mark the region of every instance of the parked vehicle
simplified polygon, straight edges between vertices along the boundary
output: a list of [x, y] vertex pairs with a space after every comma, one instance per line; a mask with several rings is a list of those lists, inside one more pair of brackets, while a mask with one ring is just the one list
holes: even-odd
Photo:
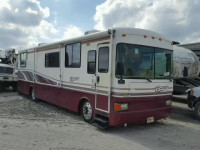
[[200, 120], [200, 87], [195, 87], [191, 89], [189, 89], [186, 91], [188, 94], [187, 101], [188, 99], [188, 107], [189, 107], [194, 110], [195, 117], [199, 120]]
[[16, 66], [16, 61], [17, 57], [15, 53], [15, 50], [13, 49], [9, 49], [11, 50], [0, 50], [0, 91], [4, 90], [10, 86], [12, 86], [14, 92], [15, 91], [17, 90], [17, 83]]
[[195, 53], [188, 49], [174, 45], [173, 48], [174, 54], [173, 52], [174, 62], [174, 91], [172, 91], [176, 94], [185, 94], [185, 91], [194, 87], [196, 87], [200, 86], [200, 78], [198, 78], [199, 74], [200, 62], [198, 57]]
[[97, 126], [104, 128], [111, 126], [119, 126], [129, 124], [141, 124], [150, 123], [168, 117], [171, 113], [171, 105], [173, 86], [173, 51], [172, 42], [166, 39], [160, 35], [154, 32], [146, 30], [131, 28], [115, 28], [107, 31], [97, 32], [90, 32], [80, 37], [49, 44], [45, 44], [35, 47], [23, 50], [19, 52], [18, 91], [31, 96], [33, 100], [40, 99], [82, 114], [85, 121], [90, 122]]

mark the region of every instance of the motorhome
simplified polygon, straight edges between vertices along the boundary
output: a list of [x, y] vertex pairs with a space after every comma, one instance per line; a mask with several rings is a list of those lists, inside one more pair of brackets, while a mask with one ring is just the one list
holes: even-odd
[[172, 42], [161, 35], [157, 33], [147, 30], [132, 28], [113, 28], [106, 31], [100, 31], [88, 32], [84, 35], [79, 37], [48, 44], [43, 44], [36, 47], [25, 49], [19, 52], [18, 62], [18, 91], [31, 96], [33, 100], [40, 99], [81, 114], [86, 122], [91, 122], [95, 125], [102, 127], [113, 126], [118, 126], [130, 124], [141, 124], [150, 123], [168, 117], [171, 112], [171, 105], [173, 86], [173, 51]]

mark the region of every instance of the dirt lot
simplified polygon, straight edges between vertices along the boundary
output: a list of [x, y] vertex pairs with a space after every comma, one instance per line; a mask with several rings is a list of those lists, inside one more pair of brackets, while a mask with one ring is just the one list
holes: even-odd
[[126, 127], [111, 128], [111, 129], [104, 131], [100, 130], [93, 126], [84, 122], [78, 114], [62, 109], [41, 101], [36, 103], [23, 96], [20, 96], [16, 93], [0, 93], [0, 150], [114, 150], [161, 150], [170, 150], [177, 149], [186, 150], [190, 149], [193, 150], [200, 150], [200, 121], [195, 120], [193, 113], [189, 110], [185, 104], [173, 103], [173, 113], [171, 117], [166, 120], [162, 120], [156, 123], [145, 125], [134, 125]]

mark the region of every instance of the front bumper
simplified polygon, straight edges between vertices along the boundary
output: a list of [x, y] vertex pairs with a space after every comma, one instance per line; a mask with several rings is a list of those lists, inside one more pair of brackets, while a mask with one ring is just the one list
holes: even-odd
[[146, 124], [148, 118], [153, 117], [155, 122], [156, 121], [167, 117], [171, 114], [172, 108], [170, 107], [166, 107], [164, 108], [160, 108], [152, 110], [140, 111], [136, 111], [118, 112], [113, 112], [111, 117], [110, 118], [110, 125], [113, 126], [121, 126], [125, 124], [125, 123], [130, 124]]

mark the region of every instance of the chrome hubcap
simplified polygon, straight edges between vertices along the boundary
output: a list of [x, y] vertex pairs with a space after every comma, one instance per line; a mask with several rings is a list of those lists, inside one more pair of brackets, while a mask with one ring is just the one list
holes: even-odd
[[92, 108], [90, 103], [88, 102], [86, 102], [83, 106], [83, 114], [84, 118], [88, 120], [91, 119], [92, 115]]

